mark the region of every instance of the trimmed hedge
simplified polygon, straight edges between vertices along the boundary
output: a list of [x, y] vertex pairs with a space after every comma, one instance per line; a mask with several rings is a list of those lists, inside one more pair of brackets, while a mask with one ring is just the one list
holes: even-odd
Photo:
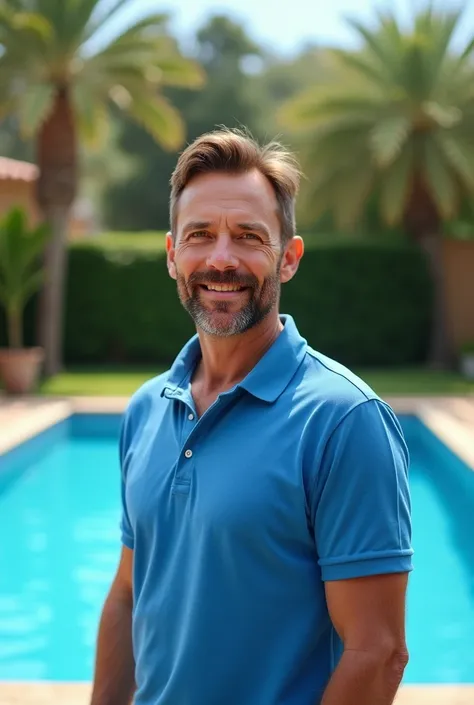
[[[425, 360], [430, 326], [432, 289], [424, 258], [416, 248], [400, 243], [377, 243], [371, 242], [316, 243], [307, 250], [294, 280], [283, 287], [280, 310], [293, 315], [301, 332], [313, 347], [347, 365], [376, 366], [416, 364]], [[164, 253], [101, 250], [97, 247], [80, 245], [70, 249], [65, 329], [65, 358], [68, 363], [144, 363], [169, 364], [180, 348], [194, 332], [193, 322], [179, 304], [175, 282], [168, 276]], [[28, 309], [28, 339], [32, 340], [33, 304]]]

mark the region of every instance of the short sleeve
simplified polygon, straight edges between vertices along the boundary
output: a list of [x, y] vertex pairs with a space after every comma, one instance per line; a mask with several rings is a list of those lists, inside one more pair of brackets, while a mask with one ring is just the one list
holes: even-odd
[[325, 448], [311, 500], [312, 521], [323, 581], [339, 580], [385, 573], [406, 572], [412, 570], [411, 521], [411, 502], [409, 488], [409, 454], [399, 422], [391, 408], [381, 400], [371, 399], [360, 403], [346, 414], [332, 433]]
[[130, 425], [127, 413], [122, 423], [119, 441], [119, 446], [121, 486], [121, 516], [120, 523], [121, 539], [123, 544], [130, 549], [134, 549], [134, 534], [127, 508], [126, 490], [127, 470], [129, 459], [130, 433]]

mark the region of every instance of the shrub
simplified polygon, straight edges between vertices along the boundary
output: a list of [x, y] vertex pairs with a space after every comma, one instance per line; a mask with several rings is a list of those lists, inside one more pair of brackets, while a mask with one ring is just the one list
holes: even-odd
[[423, 255], [416, 249], [401, 243], [378, 243], [370, 242], [344, 242], [316, 245], [306, 252], [297, 275], [283, 290], [281, 310], [294, 313], [300, 331], [314, 348], [348, 365], [403, 365], [425, 361], [430, 327], [432, 287]]
[[[295, 279], [283, 287], [280, 310], [294, 316], [300, 331], [314, 348], [348, 365], [406, 365], [425, 361], [429, 333], [432, 289], [424, 258], [416, 248], [398, 242], [315, 242], [307, 250]], [[67, 363], [142, 363], [169, 364], [186, 341], [194, 332], [193, 323], [178, 301], [175, 282], [168, 276], [164, 252], [101, 249], [96, 246], [81, 245], [70, 250], [65, 326], [65, 355]], [[33, 315], [30, 311], [30, 338]]]

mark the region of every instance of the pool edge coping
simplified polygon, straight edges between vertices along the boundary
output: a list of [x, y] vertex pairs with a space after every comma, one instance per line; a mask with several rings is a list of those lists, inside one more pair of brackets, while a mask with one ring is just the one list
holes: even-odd
[[[0, 432], [0, 457], [4, 454], [58, 423], [77, 413], [123, 414], [129, 402], [131, 396], [69, 396], [65, 397], [45, 396], [31, 396], [33, 397], [11, 398], [11, 403], [23, 405], [24, 411], [15, 422], [8, 425], [6, 431]], [[460, 457], [469, 468], [474, 471], [474, 445], [472, 441], [472, 431], [469, 426], [474, 424], [474, 397], [467, 395], [448, 397], [399, 396], [391, 395], [383, 398], [393, 409], [396, 414], [415, 415], [453, 452]], [[453, 412], [460, 407], [467, 404], [469, 408], [469, 421], [460, 421]]]
[[[474, 422], [474, 401], [469, 397], [459, 397], [415, 397], [411, 398], [397, 397], [386, 398], [386, 400], [397, 414], [413, 415], [420, 419], [424, 425], [474, 472], [474, 445], [472, 441]], [[460, 421], [454, 412], [467, 401], [471, 401], [472, 405], [468, 412], [469, 420]]]

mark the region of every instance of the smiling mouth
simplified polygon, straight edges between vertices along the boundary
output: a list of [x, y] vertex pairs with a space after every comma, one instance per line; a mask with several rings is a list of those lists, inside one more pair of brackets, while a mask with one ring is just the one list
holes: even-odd
[[245, 290], [249, 287], [238, 285], [225, 285], [211, 284], [207, 285], [203, 284], [200, 287], [206, 291], [211, 291], [221, 293], [231, 293], [240, 292]]

